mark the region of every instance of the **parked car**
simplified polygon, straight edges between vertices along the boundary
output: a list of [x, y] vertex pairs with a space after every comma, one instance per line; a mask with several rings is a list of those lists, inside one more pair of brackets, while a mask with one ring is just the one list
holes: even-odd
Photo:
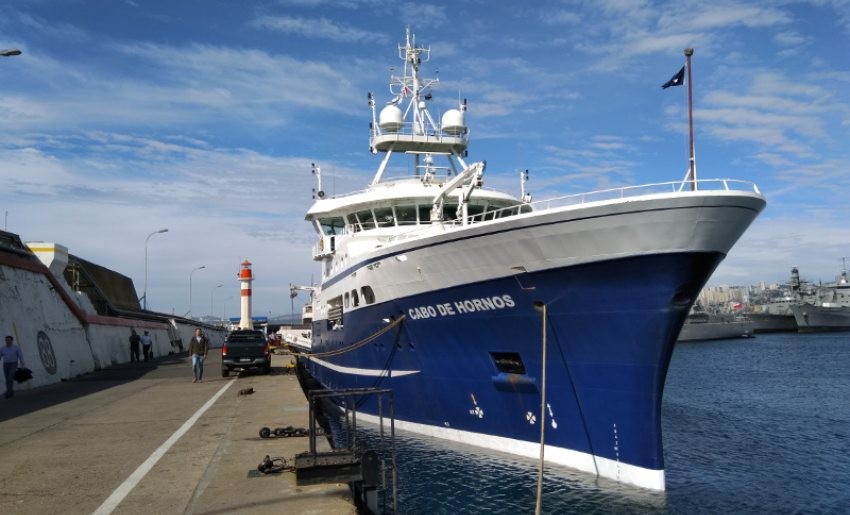
[[221, 350], [222, 363], [221, 372], [223, 377], [228, 377], [230, 372], [236, 370], [246, 370], [252, 368], [260, 368], [266, 374], [271, 373], [271, 352], [265, 335], [262, 331], [254, 330], [234, 330], [227, 336]]

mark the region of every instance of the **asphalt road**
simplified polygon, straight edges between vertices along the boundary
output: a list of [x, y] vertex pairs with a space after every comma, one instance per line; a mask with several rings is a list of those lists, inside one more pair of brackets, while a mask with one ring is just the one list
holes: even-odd
[[[308, 448], [308, 438], [260, 439], [259, 427], [308, 427], [308, 405], [294, 375], [283, 373], [289, 356], [274, 356], [272, 375], [246, 374], [242, 377], [221, 378], [219, 354], [213, 350], [207, 361], [204, 382], [192, 383], [191, 366], [185, 356], [165, 356], [152, 362], [120, 365], [69, 381], [35, 389], [18, 391], [12, 399], [0, 399], [0, 513], [86, 513], [280, 513], [355, 513], [347, 484], [296, 487], [294, 473], [264, 475], [255, 470], [265, 455], [290, 458]], [[320, 438], [320, 450], [327, 449], [327, 443]], [[253, 387], [253, 395], [239, 392]]]

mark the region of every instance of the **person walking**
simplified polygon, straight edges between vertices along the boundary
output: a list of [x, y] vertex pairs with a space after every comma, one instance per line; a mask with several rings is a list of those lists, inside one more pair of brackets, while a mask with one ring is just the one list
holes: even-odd
[[139, 361], [139, 347], [141, 339], [139, 335], [136, 333], [135, 329], [131, 328], [131, 334], [129, 338], [130, 348], [130, 354], [131, 362]]
[[8, 399], [14, 395], [13, 384], [15, 373], [19, 365], [24, 368], [24, 362], [23, 355], [20, 348], [14, 344], [12, 336], [5, 336], [5, 345], [0, 350], [0, 357], [2, 359], [6, 385], [5, 397]]
[[209, 351], [209, 342], [206, 336], [202, 332], [201, 328], [196, 328], [194, 337], [190, 340], [189, 347], [189, 354], [192, 361], [193, 383], [202, 381], [204, 361]]
[[144, 331], [144, 334], [140, 337], [142, 345], [142, 349], [144, 354], [144, 360], [146, 363], [149, 359], [152, 359], [152, 353], [151, 349], [152, 345], [152, 340], [150, 336], [148, 331]]

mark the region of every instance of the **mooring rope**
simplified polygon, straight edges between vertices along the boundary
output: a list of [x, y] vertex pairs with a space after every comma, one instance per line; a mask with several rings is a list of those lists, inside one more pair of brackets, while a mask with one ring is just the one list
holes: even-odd
[[600, 475], [596, 456], [587, 423], [582, 399], [578, 392], [574, 376], [568, 361], [565, 356], [564, 351], [557, 332], [553, 332], [554, 338], [563, 364], [570, 382], [572, 388], [579, 412], [580, 418], [594, 466], [596, 477]]
[[359, 341], [345, 347], [329, 351], [313, 353], [292, 353], [293, 355], [301, 357], [327, 357], [341, 355], [353, 351], [370, 343], [390, 330], [399, 324], [405, 319], [405, 315], [402, 314], [392, 322], [375, 333]]

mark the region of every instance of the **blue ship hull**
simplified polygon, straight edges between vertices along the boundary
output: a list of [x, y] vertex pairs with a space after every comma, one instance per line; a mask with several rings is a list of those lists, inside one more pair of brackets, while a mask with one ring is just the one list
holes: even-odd
[[[660, 414], [664, 383], [674, 343], [694, 299], [724, 255], [720, 253], [679, 253], [633, 257], [500, 278], [371, 305], [344, 314], [342, 327], [330, 327], [325, 319], [313, 323], [313, 353], [345, 348], [386, 328], [389, 320], [404, 319], [369, 344], [337, 356], [309, 359], [309, 372], [327, 389], [383, 386], [394, 390], [396, 419], [418, 425], [502, 438], [535, 446], [540, 438], [541, 368], [543, 326], [540, 302], [546, 305], [547, 322], [546, 447], [565, 449], [611, 463], [628, 465], [661, 473], [663, 489], [663, 459]], [[377, 414], [375, 399], [362, 398], [357, 411]]]

